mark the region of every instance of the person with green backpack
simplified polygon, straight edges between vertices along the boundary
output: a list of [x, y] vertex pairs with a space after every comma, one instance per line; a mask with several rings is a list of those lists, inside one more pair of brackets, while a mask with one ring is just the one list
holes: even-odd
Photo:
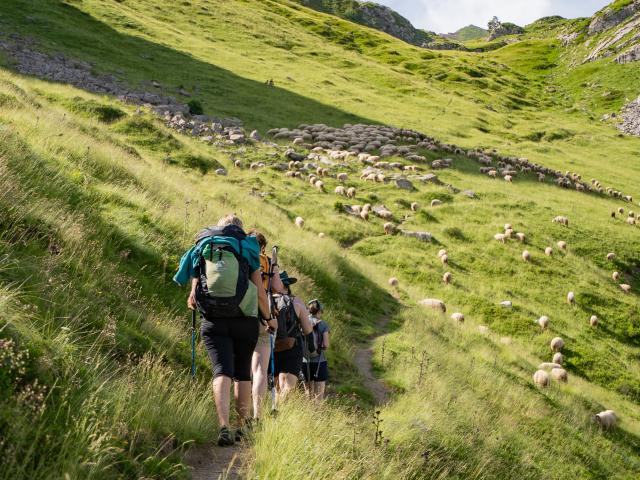
[[[181, 286], [191, 282], [191, 291], [188, 298], [188, 307], [199, 312], [202, 320], [201, 335], [213, 367], [213, 393], [219, 424], [218, 446], [231, 446], [244, 437], [250, 416], [251, 394], [251, 359], [258, 339], [259, 329], [259, 314], [268, 319], [270, 315], [266, 293], [262, 286], [259, 255], [260, 251], [257, 239], [244, 233], [242, 221], [236, 216], [231, 214], [220, 219], [217, 226], [204, 229], [197, 235], [195, 245], [184, 254], [173, 280]], [[230, 407], [230, 391], [233, 380], [237, 411], [241, 426], [231, 434], [229, 419]]]
[[315, 299], [308, 303], [309, 318], [313, 327], [312, 333], [306, 336], [305, 353], [303, 361], [304, 365], [302, 370], [305, 382], [305, 392], [312, 398], [319, 400], [323, 400], [325, 390], [326, 382], [328, 378], [328, 366], [326, 357], [324, 352], [329, 348], [330, 342], [330, 329], [328, 324], [322, 318], [323, 310], [323, 306], [319, 300]]
[[304, 336], [312, 332], [312, 327], [310, 323], [306, 306], [302, 300], [292, 294], [290, 286], [297, 282], [297, 278], [289, 277], [286, 271], [282, 271], [279, 276], [285, 288], [273, 296], [275, 304], [275, 310], [277, 315], [278, 327], [276, 333], [274, 350], [275, 370], [279, 388], [279, 398], [284, 398], [288, 393], [296, 388], [298, 377], [302, 367]]

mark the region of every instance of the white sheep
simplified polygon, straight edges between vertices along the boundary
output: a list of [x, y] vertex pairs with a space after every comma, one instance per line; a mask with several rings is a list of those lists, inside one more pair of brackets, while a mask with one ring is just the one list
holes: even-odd
[[542, 316], [537, 320], [537, 324], [541, 327], [542, 330], [546, 329], [549, 323], [549, 317], [547, 316]]
[[391, 235], [394, 233], [395, 233], [396, 228], [394, 224], [389, 222], [388, 222], [383, 225], [383, 228], [385, 235]]
[[314, 185], [316, 189], [322, 192], [324, 192], [324, 182], [317, 180]]
[[516, 238], [522, 243], [526, 243], [526, 236], [524, 233], [520, 232], [516, 233]]
[[447, 254], [445, 254], [440, 257], [440, 259], [441, 261], [444, 266], [448, 265], [449, 258]]
[[452, 273], [450, 272], [446, 272], [443, 276], [442, 281], [443, 279], [443, 283], [448, 284], [450, 284], [452, 280]]
[[539, 370], [534, 373], [533, 378], [534, 383], [540, 387], [546, 387], [550, 384], [550, 380], [549, 376], [547, 372], [543, 370]]
[[440, 258], [448, 253], [446, 249], [440, 249], [438, 253], [437, 252], [437, 257]]
[[369, 211], [364, 209], [359, 213], [360, 218], [366, 221], [369, 219]]
[[241, 160], [237, 160], [234, 162], [234, 166], [237, 168], [242, 168], [242, 162]]
[[513, 179], [514, 178], [510, 175], [505, 175], [504, 178], [505, 181], [511, 183], [512, 183]]
[[531, 255], [529, 251], [525, 250], [524, 252], [523, 250], [522, 257], [523, 261], [528, 262], [532, 261], [531, 260]]
[[550, 370], [554, 368], [559, 368], [563, 367], [559, 364], [552, 362], [544, 362], [539, 365], [538, 364], [538, 369], [541, 370]]
[[567, 227], [569, 226], [569, 220], [567, 217], [563, 216], [557, 216], [553, 218], [552, 223], [557, 223], [563, 225]]
[[357, 192], [355, 187], [350, 187], [349, 189], [348, 187], [346, 194], [348, 198], [355, 198]]
[[497, 241], [502, 242], [500, 243], [505, 243], [506, 240], [506, 236], [505, 235], [501, 233], [498, 233], [494, 235], [494, 239]]
[[609, 261], [613, 261], [614, 260], [616, 256], [615, 253], [611, 252], [606, 255], [606, 259]]
[[599, 321], [598, 317], [596, 315], [592, 315], [590, 318], [589, 322], [591, 327], [595, 327], [598, 325]]
[[303, 228], [305, 224], [305, 220], [302, 217], [298, 216], [295, 220], [295, 225], [299, 228]]
[[431, 207], [434, 207], [442, 205], [442, 201], [438, 199], [433, 199], [431, 202]]
[[370, 204], [364, 204], [362, 210], [365, 211], [371, 211], [372, 207], [372, 205]]
[[513, 229], [506, 229], [505, 232], [505, 238], [510, 239], [512, 238], [514, 231]]
[[339, 195], [344, 196], [346, 192], [344, 187], [342, 186], [337, 186], [334, 191], [335, 193], [335, 194]]
[[344, 183], [348, 180], [348, 176], [347, 173], [339, 173], [336, 177], [339, 182]]
[[558, 240], [557, 245], [560, 250], [566, 250], [567, 248], [567, 243], [564, 241], [559, 241]]
[[631, 286], [627, 284], [620, 284], [620, 288], [626, 293], [630, 293], [631, 291]]
[[317, 177], [314, 175], [310, 175], [309, 177], [309, 181], [310, 185], [315, 186], [316, 180], [317, 182]]
[[620, 273], [616, 271], [612, 273], [612, 278], [614, 281], [618, 281], [620, 278]]
[[574, 292], [570, 291], [567, 295], [567, 302], [570, 304], [575, 304], [575, 296]]
[[568, 380], [568, 375], [566, 370], [562, 368], [553, 368], [551, 371], [551, 377], [557, 381], [565, 382], [565, 384]]
[[451, 319], [455, 321], [456, 323], [460, 324], [464, 323], [465, 319], [465, 315], [459, 312], [456, 312], [451, 315]]
[[511, 230], [513, 229], [512, 225], [507, 223], [507, 224], [504, 225], [504, 231]]
[[416, 202], [412, 202], [410, 207], [412, 212], [417, 212], [419, 209], [419, 204]]
[[617, 418], [613, 410], [606, 410], [595, 415], [594, 418], [595, 420], [602, 429], [609, 429], [615, 427], [617, 422]]
[[560, 352], [555, 352], [553, 356], [552, 362], [556, 364], [562, 365], [564, 358], [562, 353]]
[[422, 306], [436, 310], [440, 310], [442, 313], [446, 313], [446, 306], [443, 301], [436, 299], [425, 299], [419, 302]]
[[549, 247], [546, 247], [545, 250], [545, 255], [548, 256], [552, 256], [553, 254], [553, 248]]
[[325, 238], [325, 234], [322, 232], [321, 231], [318, 235], [318, 237], [322, 239], [323, 238]]
[[564, 342], [562, 338], [560, 337], [556, 337], [552, 339], [550, 343], [550, 347], [553, 352], [557, 352], [561, 351], [564, 346]]
[[626, 220], [627, 223], [632, 226], [636, 224], [636, 219], [632, 217], [628, 217]]
[[391, 277], [388, 282], [390, 286], [394, 287], [398, 286], [399, 282], [397, 278], [395, 277]]

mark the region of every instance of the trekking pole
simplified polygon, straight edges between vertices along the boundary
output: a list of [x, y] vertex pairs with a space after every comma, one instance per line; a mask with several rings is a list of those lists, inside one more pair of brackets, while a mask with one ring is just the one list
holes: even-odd
[[[269, 335], [270, 337], [270, 365], [268, 382], [271, 393], [272, 409], [275, 413], [277, 407], [276, 402], [275, 379], [275, 357], [274, 353], [275, 349], [275, 335], [272, 331]], [[277, 263], [278, 257], [278, 247], [274, 245], [272, 249], [272, 257], [269, 270], [267, 294], [270, 320], [274, 315], [274, 304], [272, 290], [272, 280], [274, 273], [274, 267]]]
[[192, 314], [191, 318], [192, 322], [191, 329], [191, 374], [192, 378], [195, 378], [196, 370], [195, 358], [196, 330], [196, 311], [192, 309]]
[[275, 379], [275, 371], [274, 348], [274, 334], [270, 332], [270, 345], [271, 349], [270, 360], [270, 366], [269, 371], [270, 369], [269, 379], [271, 395], [272, 409], [275, 413], [277, 407], [276, 402]]

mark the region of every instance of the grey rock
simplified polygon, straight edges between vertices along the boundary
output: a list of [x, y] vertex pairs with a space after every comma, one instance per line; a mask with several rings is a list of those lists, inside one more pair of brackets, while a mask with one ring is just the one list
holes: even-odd
[[404, 178], [399, 178], [394, 181], [397, 188], [398, 188], [411, 191], [415, 188], [413, 184], [408, 180]]

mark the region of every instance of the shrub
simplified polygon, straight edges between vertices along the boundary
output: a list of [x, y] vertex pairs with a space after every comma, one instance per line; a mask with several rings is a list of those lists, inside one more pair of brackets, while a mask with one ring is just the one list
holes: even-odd
[[195, 115], [202, 115], [204, 112], [202, 104], [198, 100], [194, 99], [188, 102], [187, 105], [189, 109], [190, 114]]
[[114, 122], [126, 116], [125, 112], [115, 107], [92, 100], [87, 100], [80, 97], [75, 97], [68, 101], [64, 102], [65, 106], [71, 111], [87, 117], [94, 118], [102, 122], [109, 123]]

